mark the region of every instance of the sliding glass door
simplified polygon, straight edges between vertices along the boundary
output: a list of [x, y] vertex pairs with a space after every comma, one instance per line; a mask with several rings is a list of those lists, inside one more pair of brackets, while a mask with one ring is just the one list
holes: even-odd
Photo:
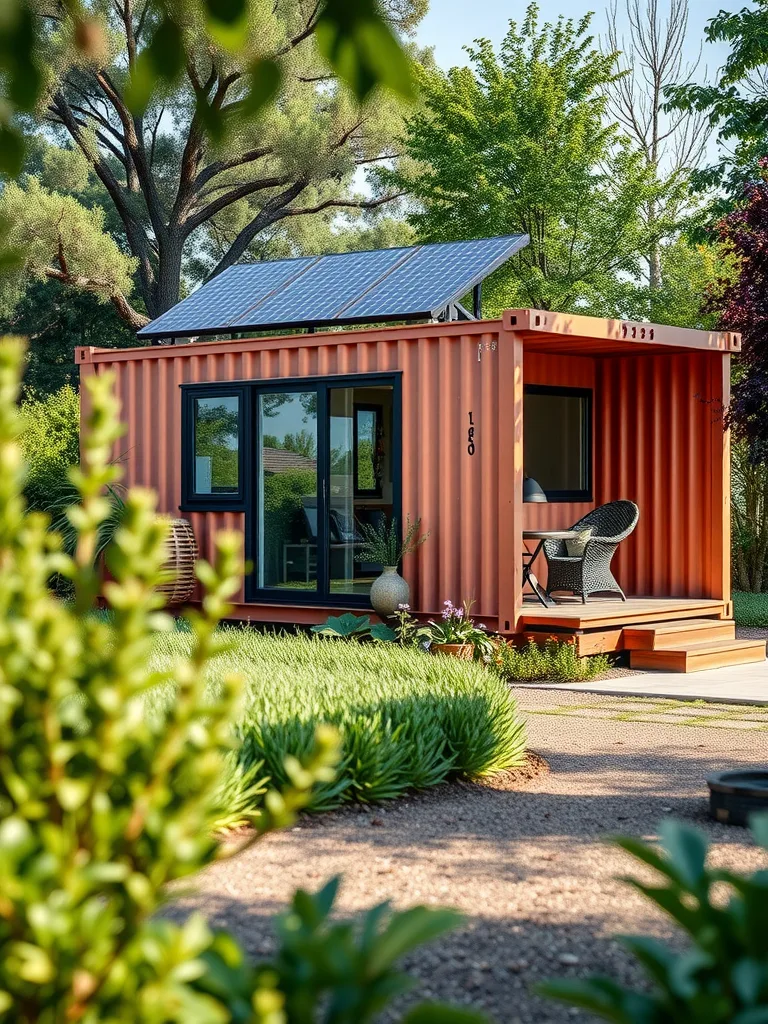
[[399, 521], [399, 399], [397, 378], [381, 377], [312, 380], [298, 384], [259, 385], [254, 388], [255, 478], [251, 555], [254, 566], [249, 599], [319, 604], [366, 605], [371, 585], [381, 567], [361, 559], [362, 527], [387, 525], [394, 515]]

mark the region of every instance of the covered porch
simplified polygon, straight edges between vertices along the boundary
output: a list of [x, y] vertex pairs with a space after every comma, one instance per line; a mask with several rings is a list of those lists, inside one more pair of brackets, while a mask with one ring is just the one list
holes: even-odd
[[[518, 639], [572, 638], [580, 654], [630, 650], [633, 667], [669, 667], [685, 671], [765, 657], [765, 646], [736, 639], [731, 614], [729, 437], [723, 420], [729, 394], [730, 354], [740, 348], [738, 336], [531, 311], [514, 311], [504, 316], [522, 340], [522, 489], [527, 497], [519, 503], [520, 555], [526, 558], [538, 541], [524, 538], [525, 531], [567, 531], [594, 510], [617, 501], [633, 501], [640, 511], [636, 526], [616, 547], [610, 570], [625, 595], [592, 593], [585, 599], [562, 591], [552, 593], [547, 607], [520, 581], [515, 634]], [[545, 591], [548, 583], [548, 562], [542, 550], [531, 567]]]

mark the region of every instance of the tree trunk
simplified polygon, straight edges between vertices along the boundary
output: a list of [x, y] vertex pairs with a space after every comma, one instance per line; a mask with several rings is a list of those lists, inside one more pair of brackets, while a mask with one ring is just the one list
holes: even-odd
[[180, 283], [184, 237], [182, 232], [177, 228], [171, 228], [159, 246], [159, 256], [157, 282], [154, 291], [152, 306], [149, 310], [150, 318], [154, 319], [174, 306], [179, 300]]

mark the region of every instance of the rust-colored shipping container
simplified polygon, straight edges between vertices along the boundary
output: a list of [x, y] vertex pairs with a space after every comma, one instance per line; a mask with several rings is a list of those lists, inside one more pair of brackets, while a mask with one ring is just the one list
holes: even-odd
[[[594, 628], [675, 615], [729, 615], [729, 441], [723, 415], [728, 399], [730, 355], [740, 349], [739, 336], [528, 310], [511, 310], [499, 320], [448, 322], [170, 345], [126, 350], [82, 348], [76, 353], [82, 376], [113, 371], [127, 431], [116, 452], [124, 462], [127, 483], [155, 488], [160, 510], [190, 519], [202, 554], [210, 557], [216, 530], [241, 530], [252, 569], [244, 578], [234, 614], [257, 622], [315, 623], [339, 609], [365, 609], [374, 567], [355, 562], [355, 522], [419, 516], [429, 539], [403, 565], [417, 613], [437, 615], [444, 600], [474, 600], [474, 612], [491, 628], [510, 635], [526, 628], [564, 628], [589, 614]], [[637, 529], [617, 550], [613, 569], [629, 600], [548, 609], [524, 600], [522, 578], [525, 528], [566, 529], [588, 510], [616, 499], [631, 499], [641, 509]], [[523, 503], [525, 477], [542, 476], [547, 503]]]

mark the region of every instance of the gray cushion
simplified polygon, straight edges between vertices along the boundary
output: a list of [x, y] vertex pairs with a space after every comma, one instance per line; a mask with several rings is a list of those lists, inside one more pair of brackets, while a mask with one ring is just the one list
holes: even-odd
[[588, 527], [578, 532], [578, 537], [565, 540], [566, 548], [569, 557], [583, 557], [586, 546], [593, 533], [593, 527]]

